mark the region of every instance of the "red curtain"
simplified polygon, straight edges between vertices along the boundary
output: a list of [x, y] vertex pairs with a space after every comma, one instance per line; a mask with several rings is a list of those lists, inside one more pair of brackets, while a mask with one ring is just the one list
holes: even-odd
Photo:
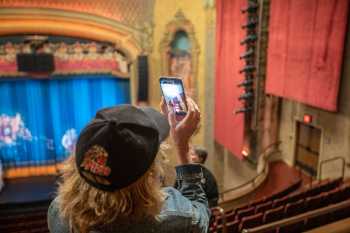
[[240, 40], [245, 37], [245, 30], [241, 30], [241, 25], [246, 22], [246, 15], [241, 14], [240, 9], [246, 7], [247, 0], [217, 0], [217, 7], [216, 52], [216, 69], [215, 92], [215, 135], [216, 141], [225, 147], [237, 157], [242, 158], [241, 151], [242, 151], [244, 131], [244, 115], [233, 113], [243, 106], [237, 98], [243, 93], [242, 89], [236, 86], [244, 79], [243, 75], [239, 74], [239, 70], [245, 65], [239, 58], [239, 55], [244, 52], [245, 48], [240, 45]]
[[278, 96], [284, 97], [327, 110], [332, 111], [337, 111], [337, 97], [338, 95], [345, 36], [347, 27], [349, 0], [271, 0], [269, 30], [268, 57], [267, 69], [266, 92]]

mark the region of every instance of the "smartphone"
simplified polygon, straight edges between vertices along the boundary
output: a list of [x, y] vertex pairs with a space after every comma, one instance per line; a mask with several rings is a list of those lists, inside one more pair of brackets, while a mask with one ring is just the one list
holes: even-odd
[[185, 93], [182, 80], [180, 78], [172, 77], [161, 77], [159, 81], [160, 81], [160, 87], [168, 108], [171, 108], [175, 114], [177, 120], [181, 120], [187, 113], [188, 108], [187, 106]]

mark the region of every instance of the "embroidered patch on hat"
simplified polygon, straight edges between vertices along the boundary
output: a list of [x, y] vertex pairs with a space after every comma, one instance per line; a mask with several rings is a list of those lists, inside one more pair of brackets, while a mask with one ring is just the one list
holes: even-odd
[[80, 166], [85, 170], [90, 172], [96, 175], [107, 177], [111, 173], [111, 169], [107, 166], [107, 162], [108, 154], [106, 150], [102, 147], [98, 145], [93, 145], [84, 155], [84, 159], [81, 165]]

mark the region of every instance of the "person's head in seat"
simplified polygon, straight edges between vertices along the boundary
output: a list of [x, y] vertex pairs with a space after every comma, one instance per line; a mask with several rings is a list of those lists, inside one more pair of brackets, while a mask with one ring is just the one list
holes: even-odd
[[121, 105], [121, 106], [100, 110], [92, 121], [82, 130], [77, 143], [75, 153], [67, 163], [63, 172], [63, 181], [60, 185], [58, 193], [59, 199], [59, 209], [62, 217], [69, 220], [69, 226], [80, 233], [88, 233], [97, 226], [103, 226], [114, 222], [118, 219], [136, 220], [155, 217], [159, 213], [164, 199], [160, 187], [161, 168], [157, 156], [161, 143], [169, 135], [169, 125], [166, 117], [152, 108], [146, 107], [136, 107], [129, 105]]
[[198, 146], [192, 146], [190, 152], [191, 160], [194, 164], [195, 163], [205, 164], [206, 161], [208, 156], [207, 150], [202, 147]]

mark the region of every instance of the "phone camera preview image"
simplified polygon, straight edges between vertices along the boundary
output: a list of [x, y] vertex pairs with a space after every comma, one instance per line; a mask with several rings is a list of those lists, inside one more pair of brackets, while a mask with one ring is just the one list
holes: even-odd
[[184, 116], [187, 112], [187, 108], [185, 99], [186, 99], [184, 91], [181, 80], [171, 79], [169, 80], [161, 80], [161, 88], [166, 102], [168, 106], [168, 107], [172, 109], [176, 115], [180, 115]]

